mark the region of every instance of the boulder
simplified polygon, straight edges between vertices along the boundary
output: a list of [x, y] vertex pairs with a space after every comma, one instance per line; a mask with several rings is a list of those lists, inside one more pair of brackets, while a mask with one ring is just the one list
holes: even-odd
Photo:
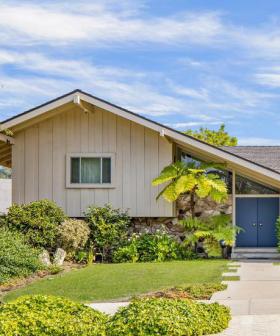
[[60, 266], [62, 266], [65, 258], [66, 256], [66, 251], [61, 248], [57, 248], [57, 249], [54, 256], [53, 264]]
[[50, 266], [51, 264], [50, 260], [50, 256], [47, 250], [43, 250], [41, 254], [39, 255], [39, 259], [42, 264], [46, 266]]

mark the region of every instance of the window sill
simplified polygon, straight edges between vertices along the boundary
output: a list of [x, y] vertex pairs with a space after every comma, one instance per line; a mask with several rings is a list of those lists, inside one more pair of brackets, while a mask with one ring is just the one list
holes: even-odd
[[66, 187], [68, 189], [112, 189], [116, 188], [115, 185], [111, 184], [80, 184], [76, 183], [78, 184], [67, 184]]

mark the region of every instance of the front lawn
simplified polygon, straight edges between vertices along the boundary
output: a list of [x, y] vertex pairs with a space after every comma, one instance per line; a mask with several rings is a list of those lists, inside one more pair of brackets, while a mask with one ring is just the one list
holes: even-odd
[[26, 287], [10, 292], [4, 297], [4, 301], [10, 301], [22, 295], [41, 294], [63, 296], [79, 302], [108, 301], [132, 296], [158, 290], [165, 288], [196, 283], [209, 283], [220, 282], [222, 279], [222, 274], [226, 267], [228, 261], [224, 260], [192, 260], [188, 261], [179, 261], [156, 263], [114, 264], [97, 264], [78, 270], [74, 270], [68, 273], [40, 280]]

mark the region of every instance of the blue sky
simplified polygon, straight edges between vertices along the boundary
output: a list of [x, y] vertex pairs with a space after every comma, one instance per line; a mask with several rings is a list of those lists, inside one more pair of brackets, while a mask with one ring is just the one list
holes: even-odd
[[274, 145], [280, 143], [280, 1], [243, 0], [227, 1], [219, 0], [141, 0], [43, 1], [2, 1], [0, 3], [0, 119], [2, 120], [74, 89], [79, 88], [175, 128], [182, 130], [204, 126], [215, 129], [224, 122], [230, 133], [237, 136], [240, 144]]

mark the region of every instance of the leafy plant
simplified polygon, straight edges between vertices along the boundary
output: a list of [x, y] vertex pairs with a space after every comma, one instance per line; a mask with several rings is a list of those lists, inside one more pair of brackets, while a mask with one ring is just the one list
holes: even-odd
[[200, 128], [199, 131], [188, 130], [184, 133], [188, 135], [208, 143], [219, 147], [222, 146], [236, 146], [239, 140], [235, 137], [230, 136], [225, 130], [225, 126], [223, 123], [217, 131], [213, 130], [210, 130], [206, 128]]
[[197, 303], [193, 301], [183, 300], [173, 300], [162, 298], [156, 299], [150, 298], [148, 299], [136, 300], [127, 307], [121, 308], [109, 321], [107, 332], [107, 336], [132, 336], [147, 335], [151, 336], [166, 335], [179, 336], [186, 335], [190, 336], [205, 335], [217, 333], [227, 328], [230, 318], [230, 309], [217, 303], [209, 304]]
[[83, 248], [86, 244], [88, 240], [90, 234], [90, 230], [88, 225], [84, 220], [67, 219], [59, 226], [58, 233], [58, 243], [60, 247], [67, 251], [68, 255], [73, 256], [78, 250]]
[[33, 246], [47, 249], [51, 249], [55, 247], [59, 230], [59, 225], [61, 225], [65, 219], [65, 215], [62, 209], [53, 202], [48, 200], [41, 200], [21, 205], [17, 204], [13, 204], [9, 209], [8, 213], [5, 218], [6, 226], [12, 230], [16, 230], [24, 234], [27, 241]]
[[13, 302], [5, 304], [0, 306], [0, 334], [4, 336], [12, 336], [16, 335], [25, 336], [78, 336], [106, 336], [105, 330], [107, 319], [106, 315], [91, 308], [71, 301], [63, 298], [48, 296], [37, 295], [35, 296], [23, 296]]
[[162, 261], [180, 259], [182, 255], [181, 245], [172, 237], [166, 233], [159, 230], [155, 233], [151, 233], [133, 234], [129, 241], [129, 245], [122, 247], [116, 251], [113, 258], [114, 262], [141, 262], [156, 261], [160, 262]]
[[38, 258], [39, 254], [38, 250], [33, 248], [25, 242], [23, 235], [19, 233], [11, 231], [5, 228], [0, 228], [0, 284], [8, 281], [13, 278], [21, 277], [25, 277], [35, 272], [43, 267], [40, 263]]
[[92, 242], [90, 242], [90, 244], [87, 256], [87, 265], [91, 265], [93, 262], [95, 257], [94, 255], [93, 246]]
[[190, 196], [190, 206], [192, 217], [195, 217], [195, 195], [199, 198], [204, 198], [209, 197], [217, 202], [223, 202], [227, 197], [227, 187], [225, 182], [221, 179], [219, 175], [209, 172], [209, 169], [213, 169], [216, 165], [201, 163], [198, 167], [194, 162], [188, 163], [177, 161], [163, 169], [158, 177], [153, 180], [152, 184], [156, 186], [161, 184], [168, 183], [157, 196], [157, 199], [162, 196], [168, 201], [171, 202], [175, 201], [183, 194], [188, 193]]
[[180, 221], [181, 224], [185, 227], [187, 235], [184, 244], [189, 245], [193, 245], [199, 241], [203, 241], [203, 245], [206, 252], [209, 256], [221, 256], [221, 247], [220, 242], [223, 241], [226, 246], [233, 246], [235, 239], [236, 235], [241, 229], [237, 226], [232, 226], [230, 216], [228, 215], [218, 215], [203, 219], [195, 218], [187, 218]]
[[74, 256], [75, 261], [78, 263], [86, 263], [88, 256], [88, 251], [82, 250], [77, 252], [76, 252]]
[[58, 265], [49, 265], [47, 269], [50, 274], [53, 275], [57, 274], [63, 271], [63, 267]]
[[104, 261], [111, 261], [113, 252], [125, 244], [128, 234], [128, 229], [130, 225], [130, 218], [126, 212], [119, 209], [113, 209], [111, 205], [107, 204], [106, 203], [105, 207], [89, 207], [85, 213], [86, 220], [89, 225], [91, 231], [90, 235], [90, 239], [93, 243], [95, 249], [97, 253], [102, 255]]
[[218, 283], [204, 283], [202, 284], [191, 284], [172, 288], [149, 294], [148, 293], [147, 297], [156, 297], [154, 298], [162, 297], [172, 299], [181, 299], [202, 300], [206, 300], [210, 299], [215, 292], [225, 290], [227, 287], [227, 285]]

